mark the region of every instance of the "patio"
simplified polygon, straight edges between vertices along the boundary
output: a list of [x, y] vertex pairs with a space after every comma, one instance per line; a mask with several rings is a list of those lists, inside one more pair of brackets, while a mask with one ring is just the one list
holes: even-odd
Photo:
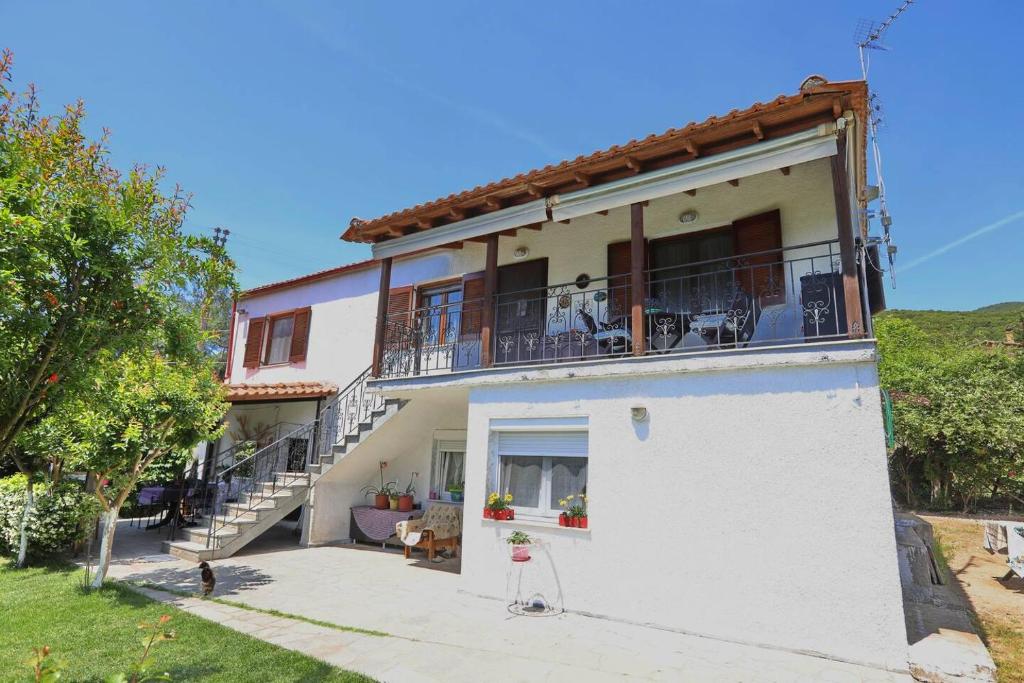
[[[385, 680], [478, 681], [483, 675], [498, 680], [546, 680], [568, 676], [585, 676], [584, 680], [614, 679], [756, 681], [910, 681], [906, 675], [784, 651], [766, 649], [570, 613], [544, 617], [512, 616], [501, 602], [459, 592], [455, 560], [428, 565], [420, 552], [407, 561], [400, 552], [348, 545], [301, 548], [288, 528], [279, 526], [236, 555], [213, 563], [217, 578], [216, 596], [262, 609], [271, 609], [346, 626], [383, 631], [392, 637], [378, 638], [346, 633], [217, 604], [163, 594], [164, 598], [255, 636]], [[121, 524], [116, 540], [110, 578], [154, 583], [174, 590], [198, 591], [199, 574], [194, 565], [160, 553], [160, 536]]]

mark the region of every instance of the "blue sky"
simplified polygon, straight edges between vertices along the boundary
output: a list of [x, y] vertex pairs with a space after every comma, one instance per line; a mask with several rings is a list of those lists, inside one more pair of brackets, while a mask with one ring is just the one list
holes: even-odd
[[[372, 217], [535, 167], [796, 91], [804, 76], [818, 72], [836, 80], [859, 77], [853, 34], [859, 19], [883, 19], [898, 0], [847, 2], [764, 2], [352, 2], [20, 2], [0, 1], [0, 45], [14, 49], [16, 83], [37, 82], [48, 111], [80, 97], [86, 101], [91, 129], [111, 128], [115, 163], [165, 165], [169, 178], [194, 194], [189, 230], [225, 226], [246, 287], [368, 257], [368, 248], [337, 240], [351, 216]], [[885, 107], [882, 142], [894, 235], [900, 249], [890, 307], [962, 309], [1024, 297], [1024, 146], [1023, 54], [1018, 46], [1024, 3], [919, 0], [886, 36], [891, 51], [873, 53], [871, 84]]]

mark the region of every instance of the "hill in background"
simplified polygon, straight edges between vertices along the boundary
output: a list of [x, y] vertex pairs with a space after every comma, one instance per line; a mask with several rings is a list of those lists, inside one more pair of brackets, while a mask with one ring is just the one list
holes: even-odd
[[892, 309], [879, 314], [878, 318], [897, 317], [911, 321], [930, 336], [968, 343], [986, 340], [1003, 341], [1006, 327], [1014, 326], [1017, 340], [1024, 341], [1024, 330], [1021, 326], [1024, 319], [1024, 301], [1001, 303], [985, 306], [972, 311], [953, 311]]

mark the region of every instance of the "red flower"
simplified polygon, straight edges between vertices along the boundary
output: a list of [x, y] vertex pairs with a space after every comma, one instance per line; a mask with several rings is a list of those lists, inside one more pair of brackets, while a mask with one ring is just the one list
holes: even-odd
[[57, 373], [52, 373], [48, 378], [47, 383], [49, 384], [53, 384], [59, 381], [59, 377]]
[[44, 297], [50, 305], [50, 306], [55, 307], [60, 303], [57, 298], [53, 293], [49, 292], [45, 292]]

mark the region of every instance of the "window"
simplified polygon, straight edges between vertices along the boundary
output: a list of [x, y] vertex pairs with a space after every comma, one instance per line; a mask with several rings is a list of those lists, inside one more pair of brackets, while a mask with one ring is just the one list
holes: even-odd
[[519, 514], [543, 517], [556, 517], [562, 509], [558, 502], [570, 495], [587, 494], [588, 447], [586, 430], [516, 431], [499, 431], [497, 435], [498, 489], [501, 494], [512, 493], [513, 505]]
[[449, 441], [436, 440], [435, 444], [434, 453], [432, 460], [430, 493], [432, 498], [448, 501], [452, 500], [451, 490], [455, 488], [458, 493], [464, 490], [465, 474], [465, 442]]
[[[666, 310], [678, 313], [691, 313], [717, 311], [727, 307], [733, 274], [727, 268], [729, 264], [723, 261], [705, 262], [731, 257], [734, 252], [734, 238], [731, 229], [705, 231], [695, 234], [654, 240], [650, 245], [651, 288], [652, 296], [660, 301]], [[692, 262], [700, 265], [688, 266]]]
[[457, 339], [461, 316], [462, 288], [461, 283], [448, 286], [426, 289], [420, 291], [421, 329], [425, 344], [430, 345], [454, 344]]
[[294, 318], [291, 314], [287, 317], [271, 318], [269, 337], [267, 345], [267, 353], [265, 363], [269, 364], [288, 363], [294, 326]]

